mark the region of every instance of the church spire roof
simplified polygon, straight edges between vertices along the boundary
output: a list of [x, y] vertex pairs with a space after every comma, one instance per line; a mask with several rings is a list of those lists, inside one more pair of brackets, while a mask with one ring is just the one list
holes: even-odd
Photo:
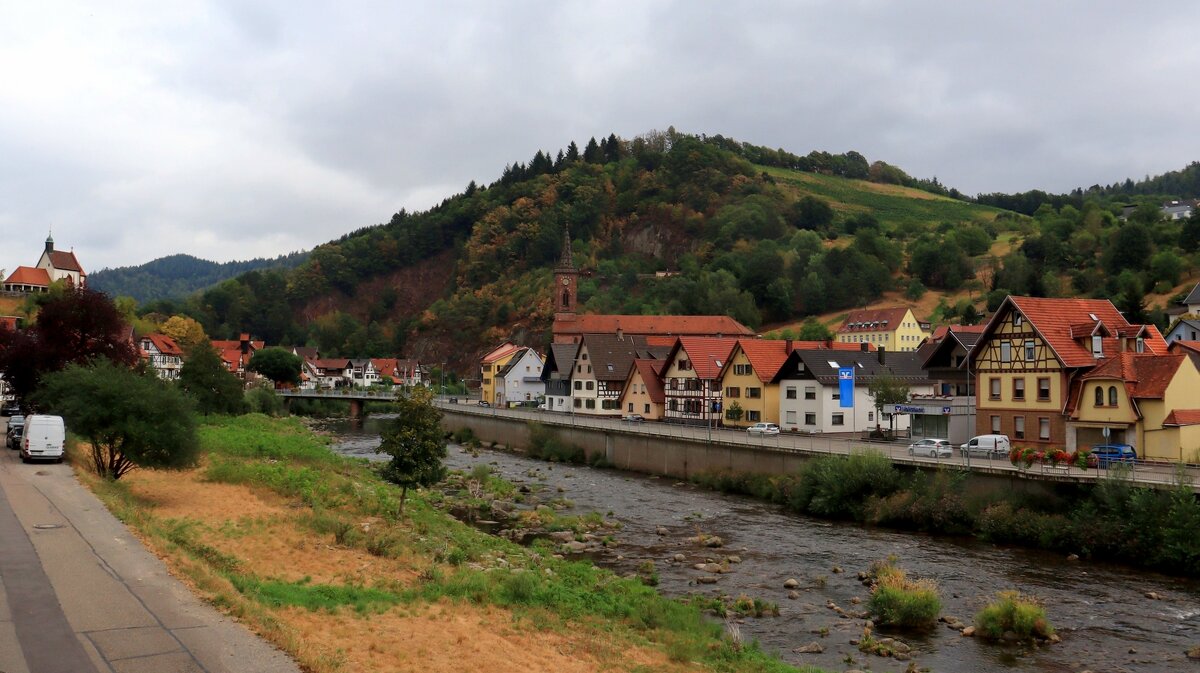
[[560, 259], [559, 268], [566, 270], [574, 270], [572, 250], [571, 243], [571, 239], [568, 226], [564, 226], [564, 235], [562, 251]]

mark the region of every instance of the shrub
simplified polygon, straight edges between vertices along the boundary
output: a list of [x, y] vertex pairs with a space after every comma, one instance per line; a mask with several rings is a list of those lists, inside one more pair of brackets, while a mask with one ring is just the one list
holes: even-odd
[[998, 594], [996, 599], [975, 616], [975, 625], [978, 633], [986, 638], [999, 639], [1007, 632], [1014, 632], [1020, 640], [1048, 639], [1054, 633], [1054, 629], [1047, 619], [1044, 608], [1036, 598], [1023, 595], [1016, 591], [1003, 591]]
[[862, 520], [865, 501], [870, 496], [886, 497], [896, 491], [899, 484], [900, 475], [888, 457], [876, 451], [856, 451], [847, 456], [819, 456], [806, 463], [800, 472], [800, 483], [790, 499], [793, 507], [818, 515], [842, 518], [848, 515], [855, 520]]
[[872, 570], [876, 581], [870, 600], [871, 611], [882, 624], [914, 628], [933, 626], [942, 607], [936, 583], [929, 579], [916, 580], [909, 578], [904, 570], [896, 566], [892, 559], [875, 563]]

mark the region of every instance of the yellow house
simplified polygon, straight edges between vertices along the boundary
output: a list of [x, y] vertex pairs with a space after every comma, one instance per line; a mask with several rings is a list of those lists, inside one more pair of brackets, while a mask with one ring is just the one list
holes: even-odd
[[663, 416], [665, 398], [663, 384], [658, 372], [665, 362], [651, 359], [635, 359], [620, 396], [620, 406], [623, 415], [636, 414], [640, 415], [646, 420], [660, 420]]
[[918, 320], [909, 307], [891, 307], [890, 308], [857, 310], [851, 311], [836, 333], [837, 342], [846, 343], [867, 343], [893, 351], [907, 352], [916, 350], [925, 339], [931, 336], [931, 326], [929, 322]]
[[[1130, 324], [1108, 300], [1008, 297], [997, 309], [970, 354], [969, 371], [976, 376], [976, 434], [1003, 434], [1009, 436], [1014, 446], [1063, 447], [1068, 451], [1100, 442], [1102, 427], [1076, 424], [1067, 429], [1074, 398], [1068, 399], [1085, 375], [1126, 353], [1166, 355], [1167, 346], [1155, 327]], [[1110, 432], [1110, 441], [1123, 443], [1128, 416]]]
[[1157, 355], [1122, 352], [1080, 377], [1072, 415], [1067, 425], [1068, 435], [1073, 431], [1079, 448], [1102, 443], [1125, 443], [1133, 445], [1140, 458], [1176, 461], [1195, 461], [1200, 450], [1200, 406], [1200, 373], [1191, 357], [1184, 355]]
[[524, 349], [509, 342], [505, 342], [488, 353], [481, 359], [481, 399], [489, 404], [495, 404], [495, 377], [513, 357]]
[[740, 339], [734, 348], [720, 375], [720, 385], [722, 393], [723, 424], [728, 427], [744, 427], [760, 422], [778, 423], [780, 410], [779, 384], [772, 382], [792, 350], [792, 342], [785, 340], [762, 340]]

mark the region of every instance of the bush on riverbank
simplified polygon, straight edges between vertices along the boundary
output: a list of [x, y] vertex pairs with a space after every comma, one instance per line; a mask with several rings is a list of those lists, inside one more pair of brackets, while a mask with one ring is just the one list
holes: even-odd
[[935, 625], [941, 605], [937, 584], [929, 579], [916, 580], [908, 577], [906, 571], [898, 567], [892, 558], [874, 563], [870, 571], [875, 581], [870, 600], [870, 608], [877, 621], [882, 624], [912, 628], [923, 628]]
[[560, 439], [557, 433], [544, 425], [536, 422], [528, 423], [530, 438], [530, 445], [527, 453], [530, 457], [555, 462], [582, 464], [586, 462], [586, 455], [583, 449], [577, 446], [568, 444]]
[[903, 472], [880, 453], [861, 452], [847, 456], [814, 456], [795, 473], [787, 475], [756, 475], [722, 472], [696, 474], [692, 481], [717, 490], [745, 494], [775, 503], [795, 512], [911, 530], [973, 536], [996, 543], [1017, 544], [1060, 552], [1117, 560], [1134, 565], [1189, 574], [1200, 562], [1200, 506], [1187, 473], [1179, 470], [1174, 488], [1160, 489], [1135, 485], [1120, 466], [1111, 467], [1097, 485], [1057, 485], [1055, 493], [1032, 495], [1016, 490], [976, 494], [969, 491], [969, 473], [948, 469], [931, 474], [924, 471]]
[[1054, 629], [1047, 619], [1043, 606], [1034, 598], [1023, 595], [1016, 591], [999, 592], [995, 600], [978, 613], [975, 618], [977, 634], [990, 639], [1002, 639], [1006, 633], [1015, 634], [1017, 640], [1026, 641], [1050, 638], [1054, 633]]

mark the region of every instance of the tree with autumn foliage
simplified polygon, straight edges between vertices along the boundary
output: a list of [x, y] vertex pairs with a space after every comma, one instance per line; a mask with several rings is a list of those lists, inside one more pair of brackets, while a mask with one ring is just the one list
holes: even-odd
[[160, 328], [161, 332], [175, 341], [187, 355], [199, 344], [210, 341], [201, 324], [197, 321], [189, 317], [181, 315], [175, 315], [163, 322]]
[[44, 376], [62, 370], [72, 364], [85, 364], [94, 360], [107, 360], [131, 368], [138, 362], [138, 354], [132, 340], [130, 330], [111, 300], [104, 294], [83, 288], [67, 287], [41, 304], [32, 327], [22, 331], [0, 330], [0, 372], [19, 398], [24, 399], [35, 390]]

